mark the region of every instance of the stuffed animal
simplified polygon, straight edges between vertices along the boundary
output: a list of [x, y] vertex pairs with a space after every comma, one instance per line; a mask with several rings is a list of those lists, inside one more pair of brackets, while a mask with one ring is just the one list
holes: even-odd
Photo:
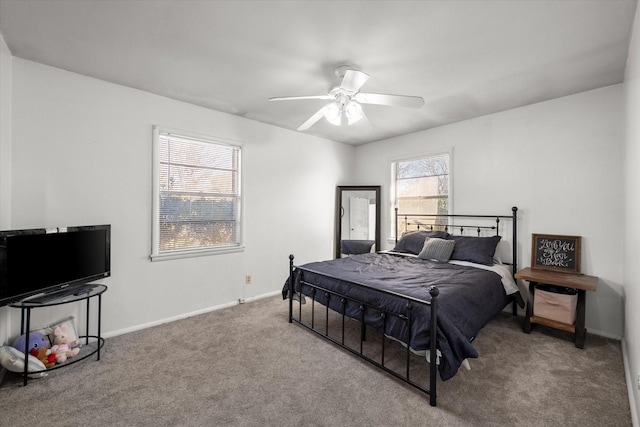
[[24, 334], [18, 337], [14, 342], [13, 347], [17, 349], [22, 352], [26, 351], [25, 350], [25, 343], [28, 342], [27, 347], [27, 352], [29, 352], [33, 349], [36, 349], [48, 347], [48, 340], [45, 335], [39, 332], [30, 332], [28, 335]]
[[66, 361], [68, 357], [72, 357], [78, 354], [80, 350], [79, 348], [72, 348], [71, 345], [76, 341], [71, 341], [69, 336], [67, 334], [67, 325], [62, 325], [54, 328], [54, 344], [51, 348], [51, 353], [55, 355], [55, 359], [57, 363], [62, 363]]
[[45, 347], [41, 347], [37, 348], [32, 348], [30, 351], [31, 355], [32, 355], [42, 362], [47, 369], [48, 369], [55, 365], [56, 361], [56, 355], [52, 353], [50, 349]]

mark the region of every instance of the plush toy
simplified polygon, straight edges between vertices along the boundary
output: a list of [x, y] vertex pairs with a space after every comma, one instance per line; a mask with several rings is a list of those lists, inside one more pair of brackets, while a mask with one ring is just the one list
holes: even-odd
[[52, 353], [50, 349], [45, 347], [41, 347], [37, 348], [32, 348], [30, 351], [31, 355], [32, 355], [42, 362], [47, 369], [48, 369], [55, 365], [56, 361], [56, 355]]
[[39, 332], [32, 332], [28, 334], [24, 334], [18, 337], [14, 342], [13, 347], [17, 349], [22, 352], [26, 351], [25, 350], [25, 343], [28, 342], [27, 347], [27, 351], [29, 352], [33, 349], [45, 348], [48, 347], [48, 340], [45, 335]]
[[71, 340], [67, 333], [67, 325], [62, 325], [54, 328], [54, 344], [51, 348], [51, 354], [55, 355], [55, 359], [57, 363], [62, 363], [66, 361], [68, 357], [72, 357], [78, 354], [80, 350], [79, 348], [72, 348], [71, 345], [76, 342]]

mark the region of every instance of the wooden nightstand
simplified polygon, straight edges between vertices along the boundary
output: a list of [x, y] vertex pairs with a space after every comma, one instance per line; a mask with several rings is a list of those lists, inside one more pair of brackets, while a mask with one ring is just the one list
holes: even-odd
[[[586, 334], [585, 321], [585, 313], [586, 291], [595, 291], [597, 286], [598, 278], [593, 276], [569, 273], [563, 273], [531, 268], [526, 268], [516, 273], [515, 278], [529, 281], [529, 290], [526, 311], [525, 321], [523, 326], [523, 330], [526, 334], [531, 332], [531, 324], [534, 323], [570, 332], [575, 335], [575, 346], [578, 348], [583, 348]], [[535, 286], [540, 283], [566, 287], [576, 289], [578, 293], [575, 324], [571, 325], [533, 315], [533, 303], [535, 295]]]

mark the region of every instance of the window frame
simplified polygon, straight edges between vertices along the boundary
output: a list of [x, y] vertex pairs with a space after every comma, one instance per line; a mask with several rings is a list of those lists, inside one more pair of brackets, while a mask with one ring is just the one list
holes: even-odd
[[423, 153], [403, 157], [394, 158], [390, 160], [390, 195], [389, 199], [390, 225], [390, 231], [388, 241], [391, 243], [395, 242], [397, 231], [395, 228], [395, 209], [397, 206], [397, 185], [396, 187], [397, 164], [401, 162], [408, 162], [432, 157], [436, 157], [445, 155], [448, 156], [448, 214], [450, 215], [454, 213], [453, 206], [453, 148]]
[[[225, 138], [210, 136], [182, 130], [174, 129], [162, 126], [154, 125], [152, 129], [152, 233], [150, 261], [156, 261], [222, 254], [240, 252], [244, 251], [244, 202], [242, 157], [243, 153], [243, 143]], [[237, 219], [238, 233], [238, 244], [179, 249], [160, 251], [160, 138], [161, 134], [173, 135], [196, 141], [231, 147], [238, 150], [238, 170], [237, 174], [238, 202], [238, 215]]]

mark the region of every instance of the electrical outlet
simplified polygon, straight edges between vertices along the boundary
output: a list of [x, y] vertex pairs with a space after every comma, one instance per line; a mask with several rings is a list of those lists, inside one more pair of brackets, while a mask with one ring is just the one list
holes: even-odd
[[251, 284], [252, 282], [252, 276], [250, 275], [246, 275], [245, 279], [245, 283], [247, 284]]

